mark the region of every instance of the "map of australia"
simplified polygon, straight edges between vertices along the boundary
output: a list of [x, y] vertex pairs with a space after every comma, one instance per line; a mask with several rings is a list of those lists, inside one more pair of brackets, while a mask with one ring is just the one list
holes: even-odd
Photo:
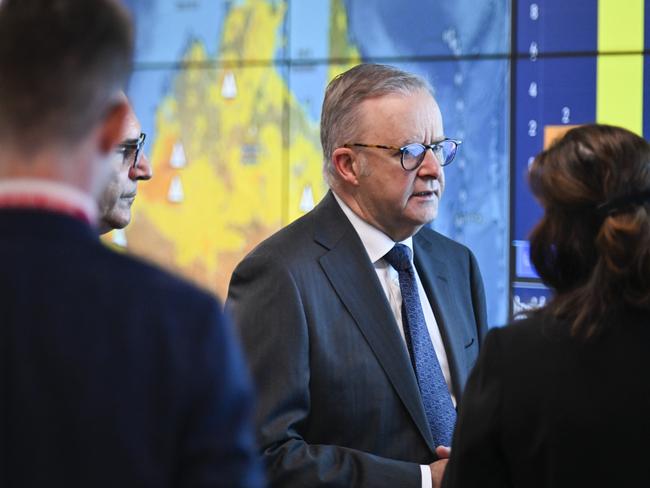
[[[312, 208], [325, 192], [321, 171], [321, 155], [318, 127], [307, 115], [292, 95], [281, 73], [282, 66], [240, 67], [234, 64], [222, 68], [182, 70], [174, 77], [171, 90], [160, 102], [155, 116], [156, 135], [153, 147], [148, 147], [155, 177], [149, 182], [140, 185], [133, 225], [128, 229], [126, 241], [129, 248], [185, 275], [225, 297], [230, 274], [241, 258], [263, 239], [291, 220]], [[281, 42], [281, 26], [286, 14], [284, 6], [262, 1], [253, 1], [230, 9], [224, 21], [219, 59], [273, 59], [275, 49]], [[203, 44], [197, 41], [190, 44], [182, 61], [187, 67], [208, 65], [210, 60]], [[284, 145], [283, 122], [287, 110], [293, 125], [288, 144]], [[343, 45], [337, 48], [354, 53], [353, 47]], [[340, 9], [332, 15], [344, 23]]]
[[[447, 172], [447, 186], [439, 217], [434, 223], [435, 229], [470, 246], [478, 257], [486, 284], [492, 322], [505, 319], [508, 272], [507, 62], [492, 54], [507, 51], [507, 0], [478, 5], [472, 0], [459, 0], [449, 9], [436, 1], [404, 0], [397, 13], [393, 0], [126, 0], [136, 20], [136, 65], [128, 92], [147, 137], [146, 149], [155, 173], [150, 181], [140, 183], [131, 225], [124, 231], [114, 232], [106, 240], [166, 267], [225, 297], [230, 277], [236, 264], [265, 238], [310, 210], [325, 194], [319, 133], [320, 108], [326, 84], [337, 74], [362, 61], [386, 63], [423, 75], [432, 83], [444, 116], [447, 135], [465, 140], [460, 155]], [[477, 53], [491, 54], [486, 60], [474, 60]]]

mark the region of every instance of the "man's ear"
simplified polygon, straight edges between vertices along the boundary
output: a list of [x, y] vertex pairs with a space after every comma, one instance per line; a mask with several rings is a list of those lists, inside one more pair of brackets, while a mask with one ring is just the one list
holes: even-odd
[[129, 108], [126, 100], [121, 97], [112, 101], [103, 118], [100, 122], [98, 137], [99, 147], [102, 152], [106, 154], [112, 151], [116, 145], [122, 142], [124, 127]]
[[333, 151], [331, 159], [334, 169], [340, 179], [355, 187], [359, 185], [358, 179], [360, 171], [360, 162], [358, 157], [352, 149], [343, 147], [339, 147]]

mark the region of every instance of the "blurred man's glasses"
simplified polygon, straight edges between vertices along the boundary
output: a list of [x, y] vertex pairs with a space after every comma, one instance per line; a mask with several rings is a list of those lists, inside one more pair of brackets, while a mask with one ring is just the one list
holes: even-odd
[[136, 169], [140, 158], [146, 137], [146, 133], [141, 133], [137, 140], [127, 140], [117, 145], [115, 151], [123, 155], [123, 165]]
[[400, 147], [394, 146], [353, 143], [344, 144], [343, 147], [360, 147], [375, 148], [399, 151], [401, 164], [404, 170], [411, 171], [416, 170], [423, 163], [427, 149], [431, 149], [434, 155], [438, 160], [440, 165], [444, 167], [448, 165], [454, 160], [458, 147], [463, 141], [446, 138], [444, 140], [430, 144], [413, 143]]

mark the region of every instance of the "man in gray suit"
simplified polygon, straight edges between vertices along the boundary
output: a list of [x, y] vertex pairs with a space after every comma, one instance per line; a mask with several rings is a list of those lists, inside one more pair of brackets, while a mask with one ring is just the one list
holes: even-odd
[[263, 242], [237, 266], [230, 283], [228, 305], [238, 325], [260, 396], [256, 419], [258, 438], [272, 487], [320, 487], [415, 488], [437, 486], [444, 469], [455, 418], [455, 408], [486, 331], [485, 299], [480, 274], [471, 251], [426, 227], [436, 216], [444, 185], [443, 167], [452, 161], [460, 141], [445, 138], [440, 111], [427, 82], [418, 76], [382, 65], [360, 65], [336, 77], [327, 88], [322, 110], [321, 129], [325, 176], [331, 189], [315, 209]]

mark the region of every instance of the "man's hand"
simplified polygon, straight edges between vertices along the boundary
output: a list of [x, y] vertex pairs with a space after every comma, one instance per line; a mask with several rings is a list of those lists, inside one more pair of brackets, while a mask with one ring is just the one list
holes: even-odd
[[443, 445], [436, 447], [435, 452], [438, 458], [441, 459], [447, 459], [450, 457], [451, 451], [450, 447], [442, 446]]
[[443, 446], [439, 446], [434, 450], [439, 459], [430, 465], [431, 474], [432, 478], [432, 482], [433, 488], [439, 488], [441, 485], [444, 473], [451, 451], [450, 447]]

